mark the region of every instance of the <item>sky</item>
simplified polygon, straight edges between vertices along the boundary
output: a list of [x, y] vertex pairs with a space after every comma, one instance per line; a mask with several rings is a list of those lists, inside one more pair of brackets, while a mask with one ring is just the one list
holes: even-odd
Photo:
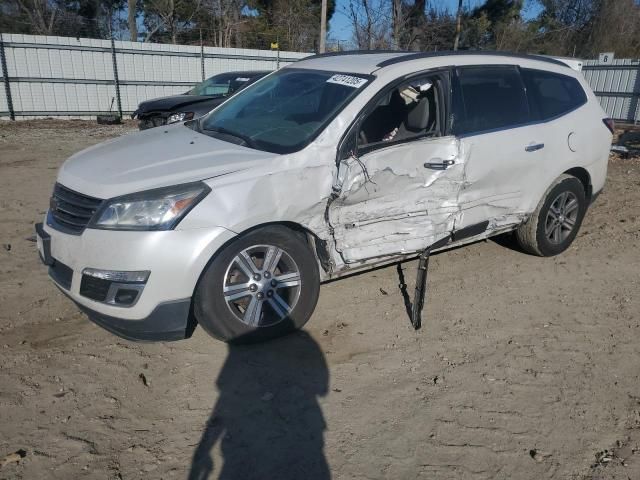
[[[331, 41], [339, 40], [340, 41], [352, 41], [352, 28], [347, 14], [349, 7], [350, 0], [336, 0], [336, 9], [329, 25], [329, 36]], [[535, 17], [539, 12], [540, 8], [536, 5], [534, 0], [525, 0], [525, 8], [523, 12], [525, 18]], [[433, 0], [432, 4], [437, 5], [442, 8], [451, 12], [456, 12], [458, 0]], [[484, 3], [484, 0], [463, 0], [463, 4], [465, 8], [470, 9], [474, 8]]]

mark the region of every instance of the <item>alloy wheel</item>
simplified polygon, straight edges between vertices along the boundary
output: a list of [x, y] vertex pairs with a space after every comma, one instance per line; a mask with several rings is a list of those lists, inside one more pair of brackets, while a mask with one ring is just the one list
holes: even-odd
[[557, 245], [565, 241], [573, 231], [576, 225], [579, 211], [579, 202], [577, 197], [572, 191], [565, 191], [556, 197], [551, 204], [546, 217], [545, 226], [545, 234], [550, 242]]
[[239, 321], [251, 327], [261, 327], [270, 326], [278, 323], [287, 317], [295, 307], [300, 295], [301, 283], [300, 270], [290, 255], [282, 249], [271, 245], [255, 245], [241, 251], [232, 260], [226, 270], [223, 288], [223, 294], [228, 308]]

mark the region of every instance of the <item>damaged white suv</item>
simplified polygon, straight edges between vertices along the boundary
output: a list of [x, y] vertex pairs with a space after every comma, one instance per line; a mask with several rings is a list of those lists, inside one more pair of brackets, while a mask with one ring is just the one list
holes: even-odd
[[267, 76], [199, 120], [127, 135], [84, 150], [68, 159], [61, 168], [44, 224], [37, 224], [39, 252], [54, 282], [96, 323], [125, 339], [170, 340], [189, 337], [197, 323], [213, 336], [226, 341], [248, 341], [276, 336], [305, 324], [315, 308], [321, 282], [361, 270], [514, 230], [524, 250], [544, 257], [560, 253], [573, 242], [589, 205], [604, 186], [613, 126], [581, 75], [558, 60], [528, 55], [354, 52], [310, 57]]

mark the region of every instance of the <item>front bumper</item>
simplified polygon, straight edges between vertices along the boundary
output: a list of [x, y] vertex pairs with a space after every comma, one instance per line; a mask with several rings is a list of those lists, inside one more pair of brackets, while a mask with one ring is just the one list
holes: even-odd
[[[47, 225], [38, 224], [35, 229], [39, 238], [45, 237], [44, 243], [39, 239], [40, 256], [49, 267], [49, 275], [56, 285], [87, 314], [92, 321], [113, 333], [126, 339], [147, 341], [160, 340], [176, 340], [190, 337], [196, 323], [191, 313], [191, 299], [200, 275], [216, 251], [236, 234], [221, 227], [149, 232], [139, 232], [86, 229], [79, 235], [63, 233]], [[134, 305], [127, 307], [103, 303], [81, 295], [82, 271], [86, 268], [122, 271], [147, 270], [151, 272], [142, 292]]]
[[127, 320], [102, 314], [75, 302], [78, 306], [88, 317], [92, 322], [110, 332], [124, 339], [135, 341], [175, 341], [190, 338], [197, 324], [190, 311], [191, 305], [191, 298], [159, 304], [147, 317], [139, 320]]

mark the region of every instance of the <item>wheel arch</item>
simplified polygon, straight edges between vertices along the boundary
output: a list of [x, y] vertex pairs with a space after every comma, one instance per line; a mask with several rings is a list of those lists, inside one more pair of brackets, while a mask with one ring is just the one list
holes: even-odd
[[266, 222], [252, 226], [238, 233], [238, 236], [246, 234], [257, 229], [272, 226], [282, 226], [292, 231], [301, 236], [309, 246], [321, 267], [325, 273], [329, 272], [331, 266], [329, 249], [327, 241], [322, 239], [314, 232], [307, 227], [299, 223], [292, 221], [286, 221], [282, 221]]
[[578, 179], [582, 184], [584, 188], [586, 198], [588, 203], [590, 201], [593, 193], [592, 189], [593, 190], [591, 182], [591, 177], [589, 173], [585, 168], [581, 167], [576, 167], [569, 169], [562, 173], [567, 174], [572, 176]]
[[256, 224], [238, 232], [219, 247], [209, 259], [200, 273], [194, 287], [194, 292], [198, 287], [204, 273], [219, 253], [235, 241], [240, 237], [258, 229], [273, 226], [282, 226], [292, 231], [298, 235], [308, 244], [318, 263], [326, 274], [330, 269], [330, 256], [327, 242], [323, 240], [315, 233], [308, 228], [296, 222], [290, 221], [275, 221]]

